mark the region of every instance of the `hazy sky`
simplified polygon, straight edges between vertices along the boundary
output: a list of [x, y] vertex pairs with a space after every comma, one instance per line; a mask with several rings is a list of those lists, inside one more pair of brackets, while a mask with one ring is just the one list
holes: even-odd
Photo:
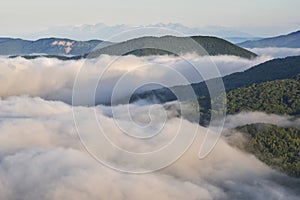
[[0, 0], [0, 6], [1, 10], [0, 15], [0, 36], [21, 35], [24, 33], [37, 31], [49, 28], [55, 26], [74, 25], [104, 23], [110, 25], [120, 24], [143, 25], [162, 22], [167, 23], [171, 22], [178, 23], [193, 27], [214, 26], [218, 26], [233, 27], [252, 34], [260, 36], [273, 35], [290, 32], [296, 30], [300, 27], [300, 0], [197, 0], [109, 0], [105, 1], [99, 0], [74, 0], [70, 1], [56, 0]]

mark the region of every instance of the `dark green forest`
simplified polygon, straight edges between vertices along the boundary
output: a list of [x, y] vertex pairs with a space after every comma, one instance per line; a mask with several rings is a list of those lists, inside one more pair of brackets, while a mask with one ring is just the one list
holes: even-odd
[[300, 116], [300, 83], [299, 81], [300, 75], [299, 75], [293, 79], [288, 79], [273, 81], [268, 82], [259, 84], [254, 84], [248, 87], [240, 88], [231, 91], [227, 93], [227, 114], [233, 114], [238, 113], [242, 111], [259, 111], [276, 114], [285, 115]]
[[[247, 87], [238, 88], [230, 91], [226, 94], [227, 100], [227, 114], [236, 114], [245, 111], [258, 111], [273, 114], [293, 116], [297, 119], [300, 115], [300, 73], [293, 78], [266, 82], [258, 84], [255, 83]], [[246, 133], [247, 142], [243, 145], [246, 151], [255, 155], [259, 159], [271, 167], [294, 177], [300, 177], [300, 130], [295, 128], [284, 128], [273, 125], [261, 124], [254, 124], [236, 128], [238, 131]], [[199, 99], [201, 118], [200, 123], [207, 124], [210, 119], [210, 99], [202, 95]]]
[[247, 138], [247, 142], [245, 142], [244, 147], [246, 151], [255, 155], [259, 159], [268, 165], [278, 170], [286, 173], [291, 176], [300, 177], [300, 130], [295, 128], [285, 128], [279, 127], [275, 125], [263, 124], [253, 124], [236, 128], [238, 131], [246, 133], [245, 136]]
[[[238, 88], [230, 91], [226, 93], [227, 100], [227, 114], [236, 114], [243, 111], [258, 111], [267, 113], [271, 114], [288, 115], [298, 117], [300, 114], [300, 73], [298, 75], [292, 78], [288, 79], [278, 80], [266, 82], [258, 84], [255, 83], [247, 87]], [[211, 100], [206, 96], [202, 96], [198, 99], [200, 110], [200, 124], [206, 125], [209, 122], [211, 114]], [[224, 103], [225, 99], [222, 101], [213, 99], [212, 102], [217, 102]], [[223, 111], [213, 110], [213, 112], [221, 112]]]

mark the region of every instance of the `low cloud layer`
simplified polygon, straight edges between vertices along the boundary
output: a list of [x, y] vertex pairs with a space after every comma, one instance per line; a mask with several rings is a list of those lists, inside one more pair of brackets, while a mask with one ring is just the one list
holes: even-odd
[[[96, 99], [103, 103], [108, 101], [114, 85], [124, 74], [137, 67], [146, 66], [142, 71], [136, 70], [128, 76], [125, 84], [121, 84], [120, 98], [127, 95], [136, 82], [154, 80], [159, 81], [164, 80], [167, 85], [178, 84], [178, 80], [171, 77], [167, 68], [161, 69], [166, 65], [190, 78], [191, 82], [198, 81], [199, 76], [195, 76], [188, 63], [178, 58], [165, 56], [141, 58], [130, 56], [119, 58], [108, 71], [104, 70], [116, 57], [103, 56], [96, 60], [64, 61], [43, 58], [33, 60], [0, 58], [0, 200], [27, 200], [38, 199], [53, 200], [68, 199], [72, 200], [93, 199], [131, 200], [138, 199], [223, 199], [292, 199], [299, 199], [299, 179], [293, 179], [270, 168], [251, 155], [229, 145], [227, 140], [221, 138], [211, 153], [203, 159], [198, 159], [199, 150], [207, 132], [207, 128], [178, 117], [178, 103], [163, 105], [150, 105], [146, 102], [128, 105], [120, 105], [112, 107], [101, 105], [95, 107], [79, 106], [70, 107], [74, 81], [78, 70], [82, 70], [80, 93], [84, 103], [86, 91], [92, 89], [94, 83], [98, 81], [99, 75], [104, 74], [100, 85], [101, 89], [97, 88]], [[178, 127], [188, 136], [194, 130], [197, 136], [188, 150], [172, 165], [152, 173], [136, 175], [120, 172], [105, 166], [96, 160], [94, 152], [82, 144], [79, 139], [90, 142], [101, 149], [101, 141], [93, 140], [92, 134], [100, 129], [104, 131], [108, 139], [119, 147], [130, 152], [146, 153], [161, 149], [178, 136]], [[247, 60], [230, 56], [203, 57], [199, 58], [189, 55], [191, 60], [204, 66], [209, 65], [209, 58], [216, 63], [222, 75], [243, 70], [270, 58], [262, 57], [253, 60]], [[226, 124], [228, 128], [263, 120], [285, 126], [293, 126], [300, 123], [289, 118], [258, 113], [244, 113], [234, 116], [229, 116]], [[111, 164], [125, 163], [135, 166], [119, 153], [109, 152], [102, 158], [111, 160]], [[131, 135], [138, 126], [142, 130], [140, 137], [152, 136], [146, 139], [140, 139]], [[172, 148], [175, 152], [184, 146], [181, 142]], [[147, 160], [150, 167], [154, 161]], [[130, 111], [131, 116], [125, 114]], [[161, 156], [161, 160], [167, 159]]]
[[275, 58], [284, 58], [290, 56], [299, 56], [300, 54], [300, 48], [284, 48], [271, 47], [267, 48], [250, 48], [249, 50], [261, 56], [269, 56]]
[[284, 116], [273, 114], [268, 114], [260, 112], [243, 112], [235, 115], [231, 115], [227, 116], [225, 126], [227, 128], [235, 128], [241, 126], [247, 125], [248, 124], [263, 123], [276, 125], [282, 127], [289, 127], [300, 128], [300, 119], [288, 116]]
[[[174, 135], [174, 130], [169, 127], [179, 123], [184, 127], [198, 127], [198, 133], [195, 141], [191, 147], [175, 164], [157, 172], [140, 175], [134, 175], [118, 172], [108, 168], [93, 159], [84, 149], [78, 139], [73, 120], [72, 107], [61, 102], [43, 100], [38, 97], [34, 98], [25, 96], [7, 98], [0, 100], [0, 199], [21, 199], [25, 200], [40, 199], [70, 199], [74, 200], [91, 199], [201, 199], [298, 199], [299, 193], [297, 189], [298, 180], [290, 178], [271, 169], [251, 155], [244, 153], [237, 149], [228, 145], [225, 140], [221, 139], [209, 156], [199, 161], [197, 155], [207, 129], [184, 120], [180, 122], [178, 118], [168, 117], [158, 142], [164, 142], [167, 137]], [[74, 107], [77, 113], [81, 113], [83, 117], [81, 122], [87, 125], [87, 133], [92, 127], [88, 125], [95, 119], [95, 109], [99, 120], [106, 121], [100, 125], [106, 130], [110, 130], [109, 135], [117, 134], [120, 130], [109, 113], [110, 107], [98, 106], [96, 108], [80, 107]], [[146, 150], [144, 146], [154, 147], [152, 143], [140, 143], [129, 139], [120, 141], [125, 147]], [[151, 106], [130, 105], [134, 108], [134, 114], [144, 119], [145, 110], [151, 108]], [[126, 105], [115, 108], [120, 111], [124, 110]], [[163, 109], [162, 105], [154, 109]], [[119, 116], [118, 120], [127, 120]]]
[[[65, 61], [43, 58], [31, 60], [26, 60], [22, 58], [9, 59], [5, 58], [0, 58], [0, 96], [3, 98], [15, 95], [25, 95], [38, 96], [50, 100], [59, 100], [70, 104], [72, 101], [72, 91], [76, 75], [79, 73], [78, 83], [80, 84], [80, 91], [83, 104], [88, 101], [85, 94], [89, 92], [93, 94], [96, 90], [96, 102], [101, 103], [109, 103], [115, 85], [123, 78], [123, 82], [119, 83], [118, 88], [117, 98], [121, 99], [131, 94], [137, 86], [154, 82], [170, 86], [197, 82], [214, 77], [217, 74], [211, 74], [205, 77], [198, 73], [190, 63], [196, 63], [201, 68], [200, 71], [216, 65], [222, 76], [235, 72], [247, 69], [255, 65], [270, 59], [269, 57], [260, 57], [253, 60], [249, 60], [231, 56], [200, 57], [191, 55], [185, 57], [187, 60], [181, 58], [169, 56], [147, 57], [143, 57], [127, 56], [119, 58], [105, 55], [93, 60]], [[158, 85], [150, 86], [146, 89], [158, 87]]]

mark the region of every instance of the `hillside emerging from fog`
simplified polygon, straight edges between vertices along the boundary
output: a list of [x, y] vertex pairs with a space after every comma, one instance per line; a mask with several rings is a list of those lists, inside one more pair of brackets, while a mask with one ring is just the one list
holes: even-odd
[[238, 113], [244, 111], [260, 111], [271, 114], [275, 114], [296, 116], [300, 116], [300, 73], [294, 78], [271, 81], [259, 84], [253, 84], [247, 87], [238, 88], [227, 93], [227, 114], [233, 114]]
[[[132, 55], [141, 56], [164, 55], [184, 54], [191, 53], [195, 53], [201, 56], [208, 55], [232, 55], [248, 59], [256, 57], [257, 55], [245, 49], [239, 47], [227, 41], [220, 38], [215, 37], [203, 36], [181, 37], [169, 36], [164, 36], [162, 37], [146, 37], [138, 38], [115, 44], [102, 48], [91, 53], [88, 57], [97, 57], [102, 54], [115, 55]], [[198, 49], [199, 45], [203, 48]]]
[[103, 42], [99, 40], [83, 41], [77, 41], [68, 39], [54, 38], [47, 38], [34, 41], [30, 41], [18, 39], [0, 38], [0, 55], [9, 55], [16, 56], [20, 55], [29, 59], [33, 59], [41, 56], [66, 60], [86, 58], [95, 58], [102, 54], [113, 55], [130, 55], [143, 56], [166, 55], [171, 55], [195, 53], [201, 56], [204, 55], [231, 55], [250, 59], [256, 57], [256, 54], [235, 45], [225, 40], [215, 37], [201, 36], [185, 37], [166, 36], [162, 37], [144, 37], [133, 39], [123, 42], [117, 43]]
[[[263, 112], [269, 114], [275, 114], [289, 116], [300, 117], [300, 73], [296, 77], [280, 80], [269, 81], [262, 83], [258, 84], [254, 83], [252, 85], [231, 90], [226, 94], [227, 100], [227, 114], [237, 114], [243, 112], [257, 112], [255, 111]], [[207, 96], [201, 96], [199, 99], [201, 122], [205, 124], [210, 120], [211, 108], [211, 99]]]
[[[261, 112], [269, 114], [275, 114], [293, 119], [290, 121], [296, 121], [300, 117], [300, 56], [297, 57], [291, 57], [283, 59], [277, 59], [261, 64], [243, 72], [230, 75], [224, 77], [224, 83], [227, 90], [227, 114], [234, 115], [242, 113]], [[232, 146], [237, 146], [243, 150], [254, 155], [269, 166], [293, 177], [300, 177], [300, 171], [299, 159], [300, 133], [299, 129], [295, 127], [284, 127], [267, 124], [251, 124], [240, 126], [231, 131], [238, 131], [243, 133], [244, 140], [242, 146], [233, 142]], [[198, 103], [199, 103], [200, 121], [200, 125], [208, 125], [212, 112], [223, 112], [218, 110], [211, 110], [211, 102], [219, 100], [210, 99], [204, 82], [192, 86], [197, 90], [199, 96]], [[140, 95], [140, 98], [159, 99], [163, 102], [173, 99], [170, 90], [163, 89], [148, 92]], [[179, 86], [174, 89], [179, 90], [184, 93], [186, 86]]]
[[[274, 59], [260, 64], [242, 72], [235, 73], [222, 77], [226, 91], [229, 91], [235, 89], [265, 82], [270, 81], [285, 79], [291, 78], [300, 73], [300, 56], [296, 56], [292, 57], [288, 57], [283, 59]], [[134, 101], [138, 99], [151, 99], [155, 98], [161, 102], [173, 101], [177, 99], [171, 90], [175, 91], [184, 95], [187, 86], [182, 85], [173, 87], [171, 89], [167, 88], [163, 88], [134, 94], [131, 100]], [[197, 96], [208, 96], [208, 90], [205, 82], [198, 83], [191, 84]], [[207, 80], [212, 82], [215, 80], [213, 79]], [[185, 100], [189, 100], [188, 98]]]
[[[299, 123], [299, 76], [300, 70], [299, 66], [300, 56], [272, 60], [248, 69], [254, 61], [232, 56], [217, 56], [209, 59], [237, 60], [243, 64], [248, 63], [247, 67], [239, 65], [245, 72], [235, 73], [224, 77], [228, 101], [228, 113], [234, 114], [226, 117], [225, 130], [239, 134], [235, 144], [230, 144], [223, 134], [208, 159], [199, 160], [197, 156], [203, 139], [199, 138], [185, 155], [169, 168], [146, 178], [134, 175], [134, 181], [128, 174], [111, 171], [89, 158], [78, 141], [74, 124], [74, 110], [81, 116], [79, 120], [85, 126], [83, 133], [98, 132], [94, 125], [95, 109], [88, 104], [77, 106], [65, 103], [72, 94], [76, 72], [81, 69], [82, 62], [86, 62], [83, 80], [83, 87], [79, 89], [79, 98], [85, 98], [92, 82], [100, 78], [96, 75], [116, 56], [100, 56], [101, 65], [95, 65], [93, 59], [74, 61], [65, 61], [44, 58], [32, 60], [1, 58], [3, 63], [1, 70], [5, 76], [1, 76], [2, 96], [0, 114], [3, 122], [0, 128], [2, 137], [1, 177], [9, 184], [7, 191], [18, 191], [10, 195], [0, 193], [0, 199], [17, 199], [24, 190], [18, 186], [28, 173], [31, 181], [26, 181], [30, 187], [24, 189], [33, 195], [27, 199], [41, 199], [45, 194], [52, 197], [47, 188], [57, 184], [55, 191], [66, 187], [60, 177], [71, 176], [71, 182], [66, 182], [66, 186], [73, 185], [73, 180], [83, 180], [75, 184], [76, 188], [96, 185], [103, 184], [89, 179], [88, 184], [85, 177], [95, 177], [109, 185], [109, 192], [117, 187], [121, 195], [130, 196], [128, 186], [147, 182], [142, 190], [148, 191], [150, 185], [155, 185], [163, 190], [155, 193], [160, 194], [170, 193], [172, 200], [177, 190], [183, 193], [177, 199], [184, 199], [188, 193], [198, 192], [194, 199], [201, 199], [204, 194], [209, 194], [207, 199], [259, 199], [257, 195], [265, 194], [262, 199], [277, 199], [277, 190], [284, 191], [285, 196], [298, 197], [299, 173], [299, 129], [283, 126], [282, 118], [297, 127]], [[149, 122], [144, 113], [148, 114], [150, 109], [157, 109], [158, 113], [154, 112], [152, 120], [159, 125], [162, 120], [160, 111], [166, 113], [166, 126], [160, 136], [173, 136], [176, 126], [187, 128], [183, 133], [191, 133], [190, 128], [200, 129], [198, 136], [203, 137], [208, 129], [190, 121], [186, 118], [180, 118], [182, 113], [177, 109], [178, 102], [160, 105], [147, 102], [146, 105], [128, 104], [111, 107], [103, 105], [95, 105], [97, 117], [106, 131], [119, 140], [119, 128], [115, 122], [125, 122], [127, 127], [132, 127], [132, 118], [128, 120], [123, 115], [129, 106], [132, 112], [131, 116], [146, 124]], [[104, 77], [108, 82], [99, 83], [103, 88], [94, 98], [108, 98], [116, 80], [124, 75], [123, 71], [129, 71], [137, 62], [139, 66], [152, 62], [157, 64], [157, 58], [162, 63], [177, 63], [173, 69], [186, 69], [186, 64], [174, 62], [182, 58], [173, 56], [141, 57], [131, 56], [118, 58], [122, 61]], [[201, 115], [201, 125], [207, 125], [210, 117], [210, 101], [204, 82], [192, 84], [199, 98], [200, 110], [195, 109], [187, 102], [187, 110]], [[247, 115], [252, 115], [251, 111], [259, 111], [278, 114], [273, 122], [280, 124], [277, 126], [255, 124], [246, 126], [237, 120], [245, 120], [245, 124], [254, 123]], [[152, 68], [142, 74], [138, 73], [120, 85], [124, 96], [130, 94], [128, 89], [133, 82], [147, 78], [156, 68]], [[160, 94], [161, 100], [168, 100], [168, 90], [162, 89]], [[220, 195], [205, 189], [216, 188], [220, 191], [227, 191]], [[41, 188], [36, 189], [38, 181], [47, 171], [47, 177], [42, 179]], [[137, 145], [128, 143], [132, 149], [143, 148], [145, 144]], [[162, 69], [158, 68], [160, 79], [167, 79]], [[117, 157], [113, 156], [113, 160], [117, 161], [124, 159], [128, 164], [128, 159], [121, 156]], [[186, 92], [186, 85], [174, 87], [182, 92]], [[121, 115], [114, 117], [112, 108], [116, 108]], [[185, 189], [186, 181], [191, 181], [191, 189]], [[146, 148], [152, 147], [156, 143], [151, 141], [146, 144]], [[33, 167], [31, 163], [44, 163], [44, 165], [38, 165], [38, 169]], [[95, 190], [94, 197], [106, 192]], [[230, 184], [234, 183], [238, 187], [228, 188], [228, 179]], [[254, 113], [252, 117], [259, 120], [258, 114]], [[132, 180], [119, 183], [117, 180]], [[273, 187], [278, 188], [273, 196]], [[164, 189], [174, 185], [175, 189]], [[227, 123], [230, 117], [235, 119]], [[234, 61], [225, 66], [230, 67]], [[168, 139], [161, 138], [162, 143]], [[76, 177], [83, 172], [84, 176]], [[25, 136], [27, 140], [19, 140]], [[242, 142], [244, 146], [237, 148]], [[173, 150], [179, 149], [177, 144]], [[195, 57], [202, 59], [208, 57]], [[81, 198], [87, 197], [85, 193]], [[263, 113], [265, 117], [270, 115]], [[174, 78], [177, 84], [178, 79]]]

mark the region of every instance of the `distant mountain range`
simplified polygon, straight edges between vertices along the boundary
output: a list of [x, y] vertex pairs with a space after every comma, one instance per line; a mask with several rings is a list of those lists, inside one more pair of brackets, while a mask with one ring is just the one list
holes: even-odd
[[[81, 41], [77, 41], [68, 39], [54, 38], [50, 38], [40, 39], [36, 41], [31, 41], [18, 39], [0, 38], [0, 55], [20, 55], [29, 59], [41, 56], [52, 57], [56, 57], [60, 59], [69, 59], [92, 58], [99, 56], [101, 54], [115, 55], [126, 54], [141, 56], [158, 55], [172, 54], [173, 53], [155, 48], [156, 47], [163, 47], [171, 50], [179, 54], [193, 53], [197, 53], [200, 55], [207, 55], [197, 50], [195, 46], [188, 44], [192, 41], [191, 38], [205, 49], [209, 55], [232, 55], [250, 59], [257, 55], [222, 39], [214, 37], [201, 36], [185, 37], [165, 36], [163, 37], [145, 37], [133, 39], [119, 43], [102, 42], [101, 40]], [[104, 45], [99, 50], [94, 50], [99, 44]]]
[[[100, 44], [104, 44], [102, 40], [97, 40], [79, 41], [66, 38], [44, 38], [34, 41], [11, 38], [0, 38], [0, 55], [19, 55], [26, 56], [26, 58], [34, 58], [43, 55], [49, 57], [57, 57], [60, 59], [76, 59], [83, 58], [93, 50]], [[216, 37], [202, 36], [192, 36], [191, 38], [193, 39], [205, 48], [209, 55], [233, 55], [247, 58], [251, 58], [256, 56], [255, 54], [239, 47], [248, 48], [260, 48], [275, 47], [296, 48], [300, 48], [300, 30], [289, 34], [275, 37], [252, 41], [249, 41], [237, 44], [237, 46], [225, 40]], [[116, 43], [106, 42], [104, 46], [108, 46], [95, 53], [104, 53], [112, 55], [119, 55], [119, 51], [129, 50], [133, 46], [140, 46], [142, 48], [156, 43], [163, 44], [172, 49], [173, 42], [175, 44], [183, 43], [188, 37], [165, 36], [161, 37], [145, 36], [147, 37], [135, 38], [122, 42]], [[127, 54], [131, 54], [140, 56], [151, 55], [156, 55], [169, 54], [166, 52], [150, 49], [145, 49], [136, 51], [134, 51]], [[154, 26], [168, 27], [168, 26], [179, 29], [183, 29], [187, 28], [179, 24], [158, 24]], [[181, 53], [193, 53], [193, 49], [182, 48]], [[100, 24], [99, 27], [105, 26]]]
[[283, 35], [275, 37], [269, 38], [253, 41], [248, 41], [237, 44], [242, 47], [249, 48], [257, 48], [276, 47], [297, 48], [300, 48], [300, 30], [295, 32], [294, 32], [287, 35]]
[[[88, 40], [92, 39], [107, 40], [116, 42], [125, 41], [120, 38], [114, 38], [118, 40], [116, 41], [112, 40], [111, 37], [121, 34], [121, 36], [123, 32], [140, 29], [137, 33], [141, 33], [144, 35], [136, 36], [136, 35], [131, 38], [125, 38], [128, 39], [132, 39], [136, 37], [149, 36], [161, 36], [168, 35], [181, 36], [208, 35], [223, 38], [234, 43], [241, 42], [248, 40], [257, 39], [257, 37], [247, 33], [236, 30], [231, 28], [212, 26], [198, 28], [185, 26], [179, 23], [166, 23], [168, 24], [161, 23], [145, 25], [127, 25], [123, 24], [119, 25], [109, 26], [101, 23], [93, 25], [69, 26], [53, 27], [46, 30], [35, 33], [31, 33], [25, 36], [26, 38], [35, 39], [35, 38], [48, 37], [71, 38], [75, 40]], [[153, 32], [149, 31], [150, 27], [156, 30]], [[145, 32], [141, 32], [142, 28], [147, 30]]]

